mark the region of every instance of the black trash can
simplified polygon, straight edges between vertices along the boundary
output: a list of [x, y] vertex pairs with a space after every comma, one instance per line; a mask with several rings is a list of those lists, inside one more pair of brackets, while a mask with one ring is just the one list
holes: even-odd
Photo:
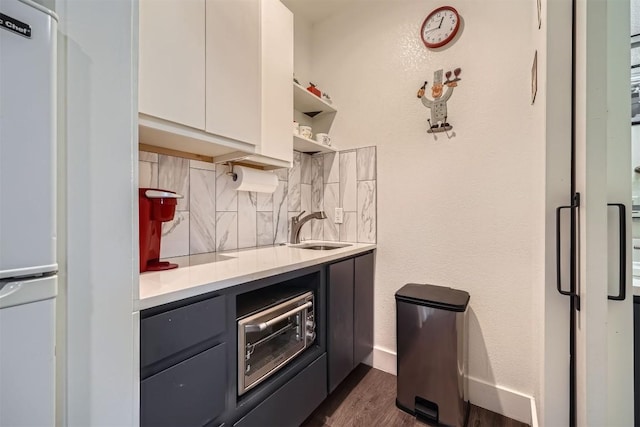
[[425, 284], [407, 284], [396, 292], [397, 326], [397, 390], [396, 407], [425, 420], [451, 426], [465, 426], [468, 416], [469, 406], [466, 395], [467, 391], [466, 377], [467, 367], [467, 308], [470, 297], [467, 292], [450, 288]]

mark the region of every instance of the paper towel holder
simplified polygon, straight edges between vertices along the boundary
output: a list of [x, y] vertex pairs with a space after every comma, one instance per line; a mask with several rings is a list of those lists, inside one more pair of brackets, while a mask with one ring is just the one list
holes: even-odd
[[225, 163], [229, 168], [229, 170], [226, 174], [226, 175], [231, 176], [233, 181], [237, 181], [238, 176], [237, 175], [233, 170], [235, 163], [231, 161], [226, 162]]
[[226, 174], [226, 175], [231, 176], [234, 181], [238, 180], [237, 179], [237, 174], [233, 172], [233, 168], [234, 164], [233, 162], [226, 162], [226, 164], [229, 168], [229, 170]]
[[232, 177], [232, 182], [229, 187], [238, 191], [246, 191], [272, 193], [278, 188], [278, 177], [270, 171], [265, 171], [229, 161], [226, 163], [230, 170], [224, 174]]
[[233, 181], [236, 181], [237, 179], [237, 172], [236, 174], [233, 170], [234, 166], [234, 162], [231, 161], [225, 162], [225, 166], [226, 164], [229, 168], [229, 171], [225, 174], [232, 177]]
[[228, 162], [223, 163], [229, 167], [229, 171], [227, 172], [226, 173], [227, 176], [231, 176], [231, 177], [234, 182], [237, 181], [238, 177], [237, 172], [236, 174], [233, 170], [235, 163], [231, 161], [226, 161]]

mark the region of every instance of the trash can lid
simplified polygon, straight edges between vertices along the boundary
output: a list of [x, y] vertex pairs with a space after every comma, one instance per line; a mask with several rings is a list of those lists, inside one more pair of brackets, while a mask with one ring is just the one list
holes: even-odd
[[466, 310], [470, 296], [468, 292], [445, 287], [427, 284], [421, 284], [409, 283], [397, 291], [395, 295], [396, 301], [400, 301], [452, 311], [462, 312]]

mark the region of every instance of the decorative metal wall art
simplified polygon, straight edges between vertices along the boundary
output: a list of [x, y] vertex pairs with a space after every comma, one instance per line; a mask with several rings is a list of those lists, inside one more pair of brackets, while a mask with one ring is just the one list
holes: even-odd
[[[443, 70], [441, 69], [434, 72], [433, 84], [431, 89], [433, 100], [426, 98], [425, 93], [428, 81], [425, 81], [423, 86], [418, 91], [417, 96], [422, 102], [424, 106], [430, 109], [431, 118], [427, 119], [430, 127], [427, 132], [430, 133], [436, 133], [448, 131], [452, 129], [452, 125], [448, 121], [448, 117], [447, 102], [452, 95], [454, 89], [460, 80], [459, 76], [461, 72], [461, 68], [456, 68], [453, 72], [454, 78], [451, 80], [452, 72], [450, 71], [445, 72], [446, 80], [443, 84]], [[446, 90], [443, 95], [444, 86], [448, 86]]]

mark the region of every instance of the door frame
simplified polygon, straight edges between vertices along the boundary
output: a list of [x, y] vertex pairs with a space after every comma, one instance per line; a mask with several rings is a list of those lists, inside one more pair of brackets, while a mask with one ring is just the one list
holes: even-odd
[[[540, 419], [542, 425], [570, 425], [569, 299], [559, 294], [556, 288], [555, 208], [571, 203], [571, 119], [569, 106], [574, 98], [575, 114], [575, 190], [581, 194], [577, 248], [577, 287], [581, 308], [576, 314], [576, 376], [575, 393], [577, 425], [633, 425], [633, 366], [631, 260], [630, 218], [628, 214], [631, 210], [630, 167], [629, 36], [629, 1], [625, 0], [603, 2], [599, 0], [574, 1], [576, 16], [575, 82], [571, 80], [569, 61], [571, 57], [572, 1], [548, 0], [547, 4], [546, 101], [547, 170], [546, 211], [546, 281], [544, 295], [544, 333], [541, 346]], [[617, 251], [603, 250], [618, 230], [617, 219], [607, 211], [607, 203], [622, 203], [627, 206], [626, 229], [626, 301], [608, 301], [607, 295], [615, 292], [619, 277]], [[563, 250], [563, 268], [561, 281], [566, 289], [570, 279], [568, 257]], [[568, 221], [566, 217], [562, 240], [570, 240]], [[570, 93], [574, 83], [575, 99]]]

